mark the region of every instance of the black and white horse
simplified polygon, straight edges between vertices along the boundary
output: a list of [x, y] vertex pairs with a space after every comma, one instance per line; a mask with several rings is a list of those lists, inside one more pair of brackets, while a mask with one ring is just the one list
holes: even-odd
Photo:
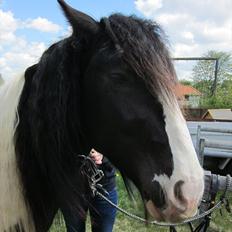
[[127, 17], [120, 14], [114, 14], [97, 22], [93, 18], [70, 7], [62, 0], [58, 0], [73, 30], [73, 35], [54, 44], [45, 51], [39, 62], [26, 70], [25, 74], [5, 84], [0, 91], [0, 187], [0, 231], [10, 231], [43, 232], [48, 230], [59, 207], [68, 204], [74, 213], [81, 213], [80, 202], [84, 200], [82, 195], [88, 191], [85, 179], [79, 171], [81, 163], [77, 154], [88, 154], [92, 147], [106, 155], [125, 177], [130, 179], [138, 188], [148, 210], [157, 220], [178, 221], [195, 214], [203, 192], [203, 171], [199, 163], [184, 119], [179, 108], [173, 92], [176, 80], [175, 72], [160, 27], [155, 23], [137, 18], [133, 16]]

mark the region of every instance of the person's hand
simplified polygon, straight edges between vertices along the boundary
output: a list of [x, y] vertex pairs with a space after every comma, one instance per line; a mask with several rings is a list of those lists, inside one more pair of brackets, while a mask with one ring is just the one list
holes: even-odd
[[103, 155], [95, 150], [93, 149], [91, 149], [90, 153], [90, 157], [94, 160], [95, 164], [99, 165], [102, 164]]

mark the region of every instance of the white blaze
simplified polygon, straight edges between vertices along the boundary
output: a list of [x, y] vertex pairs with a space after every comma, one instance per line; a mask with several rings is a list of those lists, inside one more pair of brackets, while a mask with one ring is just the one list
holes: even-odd
[[14, 226], [21, 221], [25, 231], [35, 232], [33, 221], [30, 215], [28, 207], [23, 196], [23, 190], [19, 172], [17, 168], [15, 150], [13, 138], [18, 121], [17, 114], [17, 108], [19, 100], [24, 84], [24, 75], [16, 79], [13, 79], [3, 85], [0, 89], [0, 231], [9, 231], [10, 226]]
[[[179, 204], [176, 200], [174, 194], [174, 187], [177, 181], [183, 180], [184, 182], [182, 190], [185, 198], [197, 201], [201, 199], [204, 189], [204, 185], [203, 170], [200, 165], [197, 157], [186, 122], [175, 98], [172, 103], [170, 100], [164, 100], [160, 99], [162, 104], [165, 118], [165, 129], [168, 137], [169, 143], [173, 157], [173, 163], [174, 169], [172, 174], [170, 178], [166, 175], [154, 175], [153, 181], [155, 180], [159, 182], [166, 192], [169, 199], [177, 206]], [[181, 205], [178, 206], [181, 207]]]

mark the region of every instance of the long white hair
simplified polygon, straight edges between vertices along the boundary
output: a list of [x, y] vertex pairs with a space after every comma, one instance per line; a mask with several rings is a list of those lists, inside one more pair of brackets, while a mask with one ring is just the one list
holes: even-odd
[[31, 214], [28, 206], [24, 198], [23, 188], [21, 181], [20, 174], [17, 168], [17, 163], [14, 144], [14, 134], [18, 124], [19, 120], [17, 112], [17, 108], [20, 97], [24, 84], [24, 75], [21, 75], [4, 83], [4, 85], [0, 87], [0, 184], [1, 188], [0, 193], [0, 231], [28, 231], [32, 232], [35, 231]]

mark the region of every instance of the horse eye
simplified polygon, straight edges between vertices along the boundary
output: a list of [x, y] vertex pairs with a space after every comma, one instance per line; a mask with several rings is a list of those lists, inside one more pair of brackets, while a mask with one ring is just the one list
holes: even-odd
[[134, 82], [134, 78], [131, 77], [131, 76], [120, 73], [112, 73], [111, 76], [112, 80], [116, 82], [117, 83], [122, 83], [131, 82], [129, 83]]

